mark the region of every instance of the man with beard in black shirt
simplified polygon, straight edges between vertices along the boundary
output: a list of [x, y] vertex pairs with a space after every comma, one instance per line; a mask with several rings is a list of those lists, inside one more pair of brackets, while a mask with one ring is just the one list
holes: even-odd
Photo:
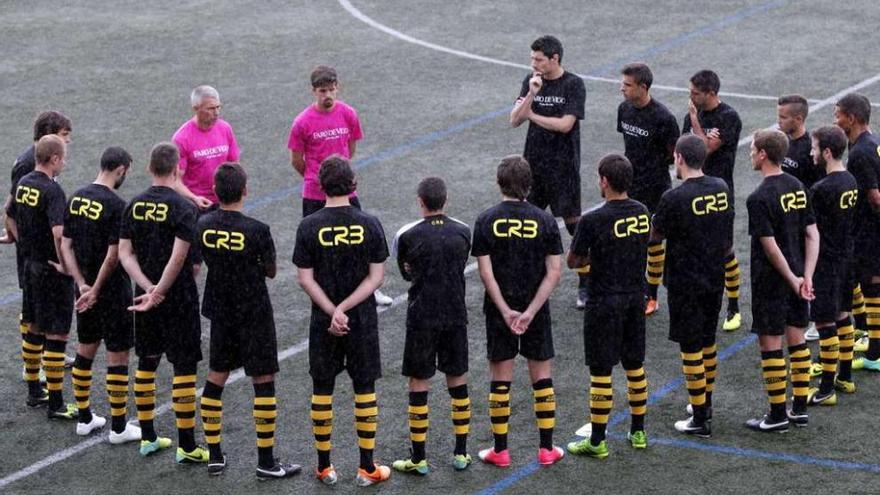
[[[518, 98], [510, 115], [510, 122], [515, 128], [528, 120], [529, 126], [523, 155], [531, 167], [532, 183], [527, 200], [542, 210], [549, 206], [554, 217], [562, 217], [569, 234], [574, 235], [574, 231], [581, 213], [580, 152], [580, 130], [579, 121], [584, 118], [585, 106], [585, 88], [582, 78], [562, 68], [563, 48], [561, 42], [553, 36], [542, 36], [531, 44], [532, 73], [524, 78]], [[579, 288], [577, 307], [582, 308], [585, 301], [588, 266], [579, 273]]]
[[407, 324], [403, 363], [403, 374], [409, 377], [409, 423], [412, 446], [412, 458], [395, 461], [393, 466], [396, 470], [424, 475], [429, 471], [425, 455], [425, 447], [428, 425], [428, 399], [429, 381], [437, 369], [444, 373], [452, 403], [452, 414], [456, 440], [453, 461], [455, 470], [464, 470], [472, 463], [466, 447], [470, 416], [470, 402], [465, 375], [468, 369], [467, 309], [465, 302], [465, 281], [464, 270], [469, 257], [471, 233], [467, 225], [446, 215], [444, 211], [447, 197], [446, 186], [442, 179], [430, 176], [420, 182], [418, 188], [418, 204], [424, 219], [404, 226], [395, 237], [392, 250], [404, 279], [412, 282], [408, 295]]
[[[66, 144], [60, 136], [50, 134], [40, 138], [34, 149], [35, 169], [19, 180], [7, 212], [11, 234], [18, 240], [24, 263], [23, 298], [22, 321], [30, 325], [23, 350], [28, 351], [25, 357], [28, 374], [28, 405], [33, 406], [48, 403], [48, 419], [76, 419], [78, 415], [75, 406], [63, 403], [64, 353], [72, 319], [73, 305], [73, 284], [61, 253], [65, 204], [64, 192], [54, 179], [63, 169], [66, 163]], [[46, 378], [48, 393], [47, 399], [39, 382], [38, 372], [32, 368], [40, 358], [43, 341], [46, 349], [42, 354], [42, 365]]]
[[[646, 206], [651, 213], [655, 212], [661, 196], [672, 186], [668, 167], [673, 160], [673, 151], [679, 135], [678, 125], [674, 116], [665, 106], [650, 95], [649, 91], [654, 78], [649, 67], [642, 63], [631, 63], [622, 68], [621, 92], [625, 99], [618, 107], [617, 132], [623, 134], [626, 156], [633, 166], [633, 183], [628, 195]], [[648, 258], [646, 282], [648, 290], [646, 308], [646, 315], [652, 315], [658, 308], [657, 292], [663, 276], [665, 250], [662, 240], [651, 240], [648, 246]]]
[[644, 423], [647, 406], [647, 381], [643, 366], [645, 351], [644, 276], [650, 221], [647, 207], [627, 196], [633, 177], [632, 165], [623, 155], [609, 154], [600, 159], [598, 166], [599, 187], [606, 203], [588, 211], [580, 220], [567, 260], [568, 267], [575, 268], [583, 266], [588, 262], [592, 264], [590, 291], [584, 315], [585, 362], [590, 371], [590, 390], [589, 401], [591, 422], [589, 438], [566, 445], [570, 453], [602, 459], [609, 455], [605, 439], [608, 420], [612, 407], [612, 368], [621, 362], [626, 374], [628, 399], [631, 413], [631, 426], [627, 436], [633, 448], [642, 449], [648, 447]]
[[703, 175], [702, 168], [707, 152], [705, 143], [695, 135], [684, 135], [677, 141], [674, 157], [677, 177], [684, 180], [682, 184], [664, 194], [653, 218], [652, 240], [666, 239], [669, 254], [665, 279], [668, 295], [670, 318], [669, 339], [679, 344], [686, 387], [689, 394], [689, 411], [692, 417], [675, 423], [676, 431], [707, 438], [711, 435], [710, 422], [717, 362], [716, 353], [716, 330], [722, 302], [723, 260], [733, 240], [729, 238], [734, 217], [729, 189], [722, 179]]
[[[784, 133], [773, 129], [755, 132], [750, 152], [753, 169], [762, 172], [763, 180], [747, 200], [751, 246], [752, 332], [757, 334], [761, 353], [762, 373], [770, 405], [770, 413], [745, 423], [749, 428], [761, 432], [783, 432], [788, 430], [790, 421], [800, 428], [808, 425], [806, 406], [809, 386], [810, 352], [804, 339], [804, 332], [809, 320], [808, 301], [814, 298], [812, 280], [818, 255], [819, 237], [807, 192], [796, 178], [782, 172], [780, 165], [787, 151], [788, 140]], [[786, 410], [786, 368], [782, 345], [783, 335], [788, 345], [793, 400], [791, 409]]]
[[373, 462], [378, 412], [375, 382], [381, 375], [376, 301], [373, 292], [381, 286], [384, 276], [384, 261], [389, 256], [383, 229], [378, 219], [351, 205], [349, 195], [355, 191], [357, 183], [349, 162], [337, 154], [323, 160], [319, 173], [319, 183], [327, 198], [325, 207], [304, 218], [298, 227], [293, 261], [297, 268], [299, 283], [312, 300], [309, 345], [309, 364], [313, 385], [311, 416], [318, 459], [317, 477], [323, 484], [334, 485], [338, 478], [330, 459], [330, 443], [333, 413], [332, 402], [336, 376], [345, 369], [351, 378], [355, 394], [355, 421], [361, 459], [355, 482], [360, 486], [367, 486], [387, 481], [390, 476], [390, 468]]
[[482, 462], [508, 468], [511, 462], [507, 442], [508, 424], [510, 413], [510, 389], [517, 353], [526, 358], [533, 388], [534, 406], [540, 438], [538, 461], [540, 465], [552, 465], [564, 457], [564, 451], [552, 443], [555, 420], [555, 396], [552, 381], [552, 359], [554, 355], [550, 311], [548, 300], [561, 275], [561, 260], [562, 246], [558, 227], [552, 216], [527, 201], [531, 179], [529, 164], [522, 156], [512, 155], [502, 159], [496, 174], [503, 201], [479, 214], [475, 224], [472, 253], [477, 259], [481, 278], [485, 287], [483, 310], [486, 318], [487, 350], [491, 378], [489, 400], [489, 410], [495, 446], [479, 451]]
[[[735, 202], [733, 172], [742, 123], [736, 111], [719, 99], [720, 79], [714, 71], [702, 70], [692, 76], [690, 80], [690, 96], [688, 112], [684, 119], [683, 133], [691, 132], [706, 142], [708, 154], [703, 170], [706, 175], [722, 178], [727, 184], [731, 194], [731, 207]], [[741, 282], [741, 272], [733, 247], [725, 258], [725, 286], [728, 299], [727, 315], [722, 327], [726, 331], [734, 331], [741, 327], [741, 316], [739, 308], [739, 290]]]
[[134, 388], [142, 437], [139, 454], [146, 456], [171, 447], [170, 438], [157, 436], [154, 426], [156, 395], [156, 371], [164, 353], [174, 370], [172, 400], [179, 440], [175, 458], [179, 464], [208, 462], [208, 451], [195, 443], [196, 383], [197, 364], [202, 358], [200, 343], [201, 331], [198, 310], [198, 292], [194, 276], [194, 267], [187, 259], [195, 237], [197, 208], [173, 189], [179, 179], [179, 154], [175, 144], [159, 142], [151, 151], [149, 169], [153, 185], [130, 201], [123, 215], [119, 244], [119, 257], [124, 268], [136, 285], [135, 306], [131, 307], [135, 312], [135, 349], [138, 359]]
[[77, 296], [76, 304], [78, 344], [72, 375], [73, 387], [79, 413], [76, 431], [78, 435], [85, 435], [106, 425], [106, 419], [91, 412], [89, 399], [92, 379], [92, 364], [102, 339], [107, 349], [107, 369], [106, 386], [112, 419], [109, 439], [112, 444], [118, 444], [141, 439], [141, 429], [137, 426], [126, 422], [129, 377], [128, 370], [129, 354], [134, 338], [134, 318], [127, 308], [132, 304], [131, 283], [123, 268], [119, 265], [118, 250], [120, 224], [126, 204], [114, 191], [122, 185], [132, 161], [130, 154], [121, 147], [109, 147], [102, 154], [99, 174], [93, 183], [76, 191], [69, 200], [65, 220], [62, 250], [70, 273], [75, 283]]
[[787, 95], [779, 98], [777, 105], [777, 122], [779, 129], [789, 137], [789, 148], [782, 165], [782, 170], [799, 179], [808, 191], [818, 180], [825, 176], [825, 169], [815, 165], [811, 153], [811, 138], [805, 127], [805, 123], [809, 110], [809, 105], [806, 99], [799, 95]]
[[247, 175], [238, 163], [224, 163], [214, 172], [213, 190], [219, 201], [219, 209], [202, 216], [198, 222], [197, 245], [208, 268], [202, 313], [211, 320], [210, 368], [201, 400], [201, 415], [209, 452], [208, 471], [210, 475], [221, 475], [226, 467], [226, 457], [220, 446], [223, 408], [222, 401], [223, 388], [231, 371], [243, 367], [246, 375], [252, 378], [254, 391], [253, 414], [257, 436], [258, 464], [256, 472], [258, 479], [288, 478], [302, 470], [299, 465], [282, 463], [275, 459], [273, 452], [277, 414], [274, 375], [278, 371], [277, 348], [273, 311], [265, 281], [266, 277], [274, 278], [276, 271], [276, 253], [269, 226], [241, 213], [247, 193]]
[[880, 372], [880, 258], [877, 254], [880, 250], [880, 172], [880, 139], [869, 130], [871, 108], [870, 101], [865, 96], [853, 93], [845, 96], [838, 101], [835, 108], [835, 123], [846, 133], [849, 140], [849, 152], [847, 162], [847, 168], [857, 180], [859, 189], [856, 210], [856, 235], [854, 257], [856, 278], [864, 295], [869, 344], [864, 356], [853, 361], [853, 369], [866, 369]]
[[853, 327], [849, 312], [853, 283], [851, 272], [853, 249], [853, 236], [858, 194], [857, 180], [845, 168], [841, 160], [847, 145], [846, 135], [838, 126], [826, 126], [815, 130], [811, 135], [811, 150], [816, 166], [824, 169], [828, 175], [812, 186], [810, 198], [816, 218], [816, 222], [821, 241], [814, 280], [815, 298], [810, 307], [811, 319], [815, 324], [820, 339], [821, 386], [809, 389], [808, 404], [834, 405], [837, 401], [835, 390], [835, 377], [840, 367], [839, 388], [845, 392], [847, 388], [845, 382], [852, 383], [850, 376], [853, 347]]

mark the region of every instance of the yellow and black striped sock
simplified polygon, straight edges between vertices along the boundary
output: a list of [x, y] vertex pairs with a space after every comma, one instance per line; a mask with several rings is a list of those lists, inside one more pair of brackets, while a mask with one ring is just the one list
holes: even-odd
[[507, 449], [507, 444], [508, 426], [511, 409], [510, 408], [510, 390], [511, 382], [495, 381], [490, 382], [489, 407], [489, 412], [492, 430], [494, 439], [495, 451], [500, 452]]
[[864, 295], [860, 284], [857, 284], [853, 291], [852, 306], [852, 314], [854, 321], [854, 327], [861, 330], [865, 330], [867, 329], [865, 304]]
[[332, 402], [333, 398], [331, 389], [326, 395], [322, 394], [316, 389], [311, 399], [311, 410], [310, 414], [312, 425], [313, 434], [315, 439], [315, 447], [319, 456], [318, 469], [320, 471], [330, 466], [331, 435], [332, 433], [333, 415]]
[[697, 423], [701, 424], [705, 421], [706, 415], [706, 377], [702, 351], [699, 345], [693, 346], [681, 345], [681, 349], [682, 369], [688, 394], [689, 403], [692, 407], [694, 412], [694, 417]]
[[762, 351], [761, 354], [762, 373], [766, 392], [769, 400], [771, 412], [771, 420], [780, 421], [786, 418], [786, 403], [787, 371], [783, 351], [780, 349], [772, 351]]
[[257, 383], [253, 384], [255, 394], [253, 408], [253, 415], [257, 438], [258, 460], [260, 467], [269, 468], [275, 465], [274, 454], [274, 441], [277, 418], [277, 402], [274, 381], [263, 383]]
[[861, 287], [864, 293], [866, 328], [869, 339], [869, 346], [863, 357], [867, 359], [875, 361], [880, 359], [880, 284], [872, 284]]
[[30, 324], [23, 321], [23, 314], [19, 313], [19, 328], [21, 336], [23, 340], [28, 332], [29, 332], [30, 328]]
[[86, 424], [92, 422], [92, 414], [90, 408], [90, 394], [92, 378], [92, 365], [93, 361], [77, 353], [71, 374], [72, 383], [74, 396], [79, 415], [78, 422]]
[[373, 453], [375, 446], [375, 438], [377, 430], [378, 410], [377, 397], [372, 383], [367, 386], [361, 386], [355, 387], [355, 423], [360, 453], [360, 467], [368, 472], [372, 472], [376, 469], [373, 460]]
[[420, 392], [409, 392], [408, 419], [411, 443], [412, 443], [412, 462], [418, 463], [425, 459], [426, 454], [425, 450], [425, 446], [429, 424], [428, 391], [422, 391]]
[[553, 434], [555, 426], [555, 415], [556, 405], [552, 379], [547, 378], [536, 381], [533, 385], [534, 410], [539, 431], [540, 443], [540, 447], [549, 450], [553, 448]]
[[853, 357], [854, 339], [854, 327], [852, 318], [848, 317], [835, 322], [839, 344], [839, 357], [837, 374], [837, 378], [842, 381], [852, 382], [851, 369]]
[[52, 410], [57, 410], [64, 406], [63, 401], [63, 383], [65, 371], [64, 365], [65, 357], [64, 353], [66, 342], [61, 340], [47, 339], [45, 345], [42, 357], [42, 362], [43, 370], [46, 376], [47, 387], [49, 394], [49, 408]]
[[133, 387], [137, 412], [138, 421], [142, 431], [142, 440], [154, 441], [158, 438], [154, 428], [156, 397], [156, 372], [159, 362], [159, 358], [141, 358], [138, 363], [138, 367], [135, 373], [135, 381]]
[[738, 302], [739, 300], [739, 293], [741, 281], [741, 272], [736, 254], [732, 252], [726, 256], [725, 263], [725, 288], [728, 301], [728, 313], [739, 313], [739, 308]]
[[221, 446], [222, 412], [223, 412], [222, 400], [223, 386], [218, 385], [210, 381], [206, 381], [200, 403], [200, 411], [205, 439], [209, 452], [211, 461], [220, 461], [223, 457]]
[[124, 365], [117, 366], [109, 366], [107, 370], [106, 383], [106, 390], [111, 412], [111, 428], [114, 433], [122, 433], [126, 427], [126, 413], [128, 397], [128, 366]]
[[644, 431], [645, 427], [644, 425], [647, 406], [648, 393], [647, 388], [648, 384], [643, 366], [639, 365], [637, 366], [625, 367], [627, 382], [627, 396], [631, 413], [631, 432]]
[[590, 412], [590, 419], [592, 428], [590, 440], [592, 445], [596, 446], [606, 438], [606, 430], [611, 410], [613, 406], [613, 393], [610, 369], [596, 369], [591, 367], [589, 404]]
[[448, 389], [451, 400], [451, 414], [455, 436], [455, 455], [467, 455], [467, 440], [471, 415], [471, 403], [469, 397], [467, 383]]
[[182, 366], [175, 365], [172, 389], [172, 408], [174, 412], [178, 434], [178, 445], [186, 452], [191, 452], [196, 448], [195, 437], [196, 391], [196, 365]]
[[648, 286], [648, 296], [652, 299], [657, 299], [658, 288], [662, 281], [665, 263], [665, 245], [663, 241], [652, 241], [648, 243], [647, 252], [647, 274], [646, 279]]
[[823, 394], [828, 394], [833, 390], [834, 380], [837, 370], [839, 355], [839, 339], [837, 335], [837, 331], [834, 325], [829, 325], [817, 329], [820, 337], [820, 360], [822, 367], [822, 373], [819, 390]]
[[800, 344], [788, 347], [790, 367], [790, 379], [792, 387], [792, 410], [797, 413], [802, 413], [806, 411], [806, 404], [809, 388], [811, 361], [810, 350], [805, 343]]
[[29, 394], [33, 397], [41, 397], [43, 394], [39, 379], [39, 373], [41, 365], [41, 360], [45, 342], [45, 336], [29, 332], [24, 335], [22, 343], [22, 358], [24, 363], [25, 379], [27, 383]]
[[712, 408], [712, 399], [714, 391], [714, 386], [717, 374], [717, 343], [713, 343], [708, 346], [704, 344], [702, 351], [702, 356], [706, 380], [706, 408]]

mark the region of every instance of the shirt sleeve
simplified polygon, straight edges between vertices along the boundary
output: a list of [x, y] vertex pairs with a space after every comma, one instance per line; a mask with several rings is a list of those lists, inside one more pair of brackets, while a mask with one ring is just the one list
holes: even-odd
[[583, 120], [585, 115], [585, 86], [582, 79], [580, 77], [574, 76], [569, 84], [569, 90], [566, 99], [566, 104], [562, 111], [562, 115], [573, 115], [579, 120]]
[[520, 92], [518, 97], [521, 98], [525, 97], [528, 93], [529, 89], [529, 80], [531, 76], [529, 75], [530, 76], [526, 76], [521, 85], [521, 87]]
[[473, 232], [473, 243], [471, 251], [472, 256], [476, 257], [489, 255], [491, 246], [489, 240], [486, 235], [484, 227], [485, 220], [478, 217]]
[[185, 241], [191, 244], [194, 244], [197, 236], [197, 216], [193, 208], [187, 208], [185, 207], [181, 209], [179, 217], [175, 227], [175, 237]]
[[[122, 215], [124, 207], [114, 206], [108, 216], [108, 245], [118, 245], [119, 241]], [[65, 232], [67, 229], [66, 224], [65, 226]]]
[[313, 251], [313, 247], [308, 230], [307, 226], [301, 223], [297, 230], [294, 250], [292, 258], [293, 263], [299, 268], [313, 268], [315, 263]]
[[545, 246], [547, 255], [561, 255], [564, 251], [562, 244], [559, 228], [554, 218], [548, 216], [545, 219]]
[[[667, 116], [663, 130], [662, 139], [668, 150], [672, 150], [673, 150], [680, 135], [680, 134], [677, 122], [674, 116], [670, 112]], [[672, 154], [670, 151], [669, 155], [670, 159]]]
[[682, 129], [682, 134], [686, 134], [692, 131], [691, 123], [689, 113], [684, 115]]
[[748, 218], [749, 228], [749, 234], [753, 237], [774, 237], [774, 231], [770, 216], [770, 211], [766, 203], [755, 197], [750, 197], [747, 201]]
[[360, 121], [357, 112], [352, 108], [349, 113], [348, 118], [348, 123], [350, 131], [349, 141], [357, 141], [363, 139], [363, 133]]
[[662, 196], [654, 214], [652, 218], [652, 226], [658, 233], [665, 237], [674, 230], [674, 222], [672, 213], [671, 198], [668, 193]]
[[66, 208], [67, 203], [62, 189], [56, 183], [55, 186], [50, 189], [52, 191], [48, 202], [47, 203], [47, 216], [51, 227], [59, 226], [63, 226]]
[[227, 160], [231, 162], [238, 162], [240, 158], [240, 149], [237, 142], [234, 132], [231, 126], [227, 126], [228, 134], [228, 142], [229, 148], [227, 156]]
[[590, 246], [592, 242], [592, 233], [588, 215], [586, 215], [579, 220], [571, 246], [571, 252], [579, 256], [589, 256], [590, 252]]
[[305, 151], [304, 126], [300, 120], [301, 119], [295, 119], [291, 127], [288, 142], [288, 149], [292, 151], [303, 152]]
[[389, 254], [387, 243], [382, 225], [376, 218], [371, 223], [371, 229], [372, 233], [370, 243], [370, 250], [369, 255], [370, 259], [370, 263], [383, 263], [388, 258]]
[[72, 199], [68, 200], [64, 214], [64, 222], [63, 237], [70, 238], [72, 239], [75, 236], [76, 224], [73, 217], [70, 212], [70, 203]]
[[857, 181], [860, 192], [866, 190], [878, 188], [878, 182], [880, 182], [876, 170], [872, 167], [869, 159], [861, 152], [851, 154], [848, 160], [847, 165], [848, 170], [853, 174]]
[[739, 138], [741, 130], [741, 122], [738, 116], [735, 112], [731, 111], [726, 114], [721, 127], [719, 127], [720, 138], [722, 142], [722, 146], [729, 147], [735, 147]]
[[131, 239], [132, 235], [132, 220], [131, 222], [132, 214], [131, 209], [134, 202], [128, 204], [125, 209], [120, 220], [119, 235], [119, 239]]
[[265, 225], [262, 230], [261, 248], [259, 253], [261, 261], [264, 266], [276, 264], [276, 259], [277, 257], [275, 244], [271, 232], [271, 228], [267, 225]]
[[178, 164], [181, 178], [188, 167], [188, 153], [183, 139], [178, 132], [173, 137], [173, 143], [177, 146], [179, 153], [179, 160]]

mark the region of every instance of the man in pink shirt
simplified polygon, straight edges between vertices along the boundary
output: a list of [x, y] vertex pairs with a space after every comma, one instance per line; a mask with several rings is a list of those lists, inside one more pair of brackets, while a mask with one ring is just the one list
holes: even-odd
[[219, 94], [213, 87], [204, 85], [195, 88], [191, 95], [191, 103], [195, 115], [178, 129], [173, 136], [173, 142], [179, 149], [180, 155], [179, 166], [181, 179], [176, 186], [177, 192], [194, 203], [202, 210], [211, 209], [219, 203], [213, 191], [213, 178], [215, 170], [224, 162], [238, 162], [240, 152], [231, 126], [219, 117], [221, 105]]
[[[292, 125], [287, 146], [291, 152], [291, 163], [294, 168], [304, 179], [302, 191], [302, 212], [304, 217], [324, 207], [326, 198], [318, 182], [318, 174], [321, 162], [326, 158], [335, 154], [351, 160], [356, 150], [357, 141], [363, 137], [360, 123], [356, 112], [352, 107], [337, 99], [338, 88], [337, 73], [332, 67], [318, 66], [311, 74], [312, 93], [317, 100], [297, 116]], [[353, 206], [360, 208], [355, 192], [349, 199]]]

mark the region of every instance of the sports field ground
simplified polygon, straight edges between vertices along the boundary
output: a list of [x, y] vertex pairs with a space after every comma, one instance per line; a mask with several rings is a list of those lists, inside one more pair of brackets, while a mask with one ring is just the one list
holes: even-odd
[[[353, 493], [357, 458], [351, 387], [343, 374], [337, 384], [333, 456], [341, 482], [331, 490], [310, 477], [316, 463], [308, 411], [311, 391], [307, 359], [308, 299], [298, 287], [290, 258], [300, 214], [301, 179], [292, 170], [285, 144], [292, 118], [311, 101], [308, 73], [318, 63], [336, 66], [342, 87], [340, 98], [358, 109], [366, 133], [355, 158], [363, 207], [381, 219], [390, 243], [395, 230], [418, 217], [414, 188], [421, 177], [439, 174], [450, 186], [449, 214], [471, 225], [479, 212], [500, 200], [493, 178], [499, 157], [522, 151], [526, 128], [511, 129], [506, 118], [529, 64], [529, 42], [543, 34], [555, 34], [566, 46], [562, 65], [586, 78], [587, 110], [581, 131], [584, 206], [599, 202], [594, 163], [605, 153], [624, 149], [615, 127], [620, 66], [631, 61], [647, 61], [656, 76], [652, 93], [681, 119], [687, 111], [687, 79], [699, 69], [714, 69], [722, 79], [722, 97], [743, 119], [743, 136], [774, 123], [778, 94], [801, 93], [812, 101], [808, 128], [830, 123], [835, 101], [854, 89], [880, 103], [880, 10], [874, 0], [824, 1], [577, 0], [484, 2], [409, 0], [316, 0], [240, 2], [138, 1], [63, 3], [6, 0], [0, 7], [0, 161], [10, 164], [30, 143], [33, 117], [42, 110], [58, 109], [73, 119], [73, 143], [61, 183], [68, 193], [93, 180], [103, 148], [120, 144], [135, 156], [135, 165], [120, 193], [128, 199], [148, 185], [147, 152], [191, 116], [188, 92], [198, 84], [211, 84], [221, 93], [224, 118], [234, 126], [250, 178], [248, 213], [271, 225], [279, 255], [279, 276], [269, 283], [279, 337], [281, 371], [277, 378], [279, 413], [276, 454], [304, 465], [304, 474], [294, 479], [258, 484], [253, 474], [256, 461], [249, 380], [236, 374], [224, 393], [223, 440], [230, 463], [223, 477], [209, 478], [203, 467], [175, 465], [171, 451], [143, 460], [134, 446], [109, 446], [104, 436], [77, 437], [72, 423], [48, 423], [43, 412], [25, 407], [17, 319], [21, 302], [12, 247], [3, 248], [0, 261], [0, 490], [12, 493]], [[661, 310], [648, 320], [649, 449], [635, 452], [624, 439], [628, 417], [622, 371], [615, 371], [615, 410], [611, 426], [611, 456], [603, 461], [570, 457], [545, 470], [535, 463], [537, 436], [525, 363], [521, 361], [513, 387], [510, 445], [514, 465], [507, 470], [476, 464], [461, 474], [450, 467], [453, 439], [448, 397], [441, 377], [434, 380], [428, 450], [432, 471], [423, 479], [394, 473], [388, 483], [369, 489], [386, 493], [742, 493], [802, 493], [818, 489], [840, 493], [876, 493], [880, 488], [879, 440], [875, 430], [879, 376], [856, 371], [857, 395], [841, 397], [838, 406], [811, 410], [810, 427], [770, 436], [747, 431], [743, 422], [766, 408], [756, 343], [750, 334], [748, 245], [744, 199], [761, 178], [748, 164], [748, 140], [742, 140], [735, 170], [737, 198], [736, 247], [744, 272], [742, 330], [719, 336], [720, 363], [714, 401], [713, 437], [706, 441], [682, 437], [671, 425], [683, 417], [686, 401], [677, 346], [666, 339], [668, 314], [661, 288]], [[390, 261], [384, 291], [397, 299], [380, 317], [383, 376], [377, 383], [380, 411], [376, 457], [386, 463], [409, 455], [406, 379], [401, 376], [406, 284]], [[551, 302], [556, 346], [557, 443], [564, 444], [587, 419], [588, 374], [583, 364], [582, 314], [574, 309], [576, 276], [567, 271]], [[467, 294], [470, 313], [471, 455], [492, 441], [487, 411], [488, 388], [481, 283], [471, 266]], [[170, 400], [170, 367], [163, 363], [159, 377], [158, 433], [174, 437]], [[103, 415], [109, 412], [103, 390], [103, 352], [94, 365], [93, 410]], [[203, 320], [203, 345], [207, 356], [208, 323]], [[201, 363], [200, 386], [208, 364]]]

